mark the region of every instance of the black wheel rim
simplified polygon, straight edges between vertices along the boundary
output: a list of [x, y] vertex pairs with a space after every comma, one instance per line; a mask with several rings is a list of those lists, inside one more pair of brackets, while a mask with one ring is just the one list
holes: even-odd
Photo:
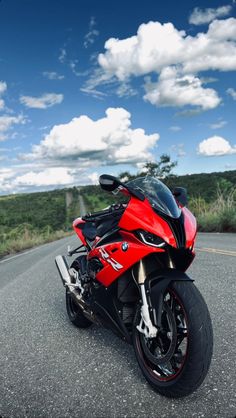
[[141, 333], [137, 332], [136, 335], [138, 339], [137, 346], [140, 356], [146, 367], [154, 378], [161, 381], [174, 380], [183, 368], [186, 360], [188, 345], [188, 329], [186, 313], [180, 300], [172, 288], [165, 293], [164, 298], [162, 317], [161, 322], [162, 326], [156, 338], [148, 339]]

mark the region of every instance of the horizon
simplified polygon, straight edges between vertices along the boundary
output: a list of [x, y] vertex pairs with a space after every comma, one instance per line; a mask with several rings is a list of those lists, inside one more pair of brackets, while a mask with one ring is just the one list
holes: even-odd
[[[0, 199], [2, 198], [20, 195], [25, 194], [44, 193], [68, 190], [75, 188], [77, 189], [81, 187], [81, 188], [86, 187], [95, 186], [99, 187], [99, 183], [92, 183], [94, 184], [89, 183], [89, 184], [76, 185], [68, 186], [62, 186], [55, 188], [51, 188], [50, 185], [48, 189], [44, 188], [41, 190], [39, 187], [37, 190], [25, 191], [17, 192], [9, 194], [0, 194]], [[172, 174], [171, 173], [171, 178], [178, 178], [188, 176], [196, 176], [216, 174], [222, 174], [236, 172], [236, 170], [226, 170], [224, 171], [216, 171], [208, 173], [204, 172], [198, 173], [185, 174], [181, 175]], [[163, 180], [168, 179], [170, 176], [166, 176], [165, 178], [159, 180], [163, 182]], [[101, 174], [105, 174], [107, 173], [103, 173]], [[184, 188], [184, 183], [183, 186]]]
[[179, 176], [236, 170], [235, 114], [236, 94], [236, 1], [211, 1], [211, 8], [206, 0], [184, 0], [177, 6], [170, 0], [161, 5], [151, 1], [133, 3], [122, 0], [115, 5], [102, 1], [89, 0], [85, 3], [74, 0], [57, 0], [36, 2], [31, 0], [1, 0], [0, 5], [0, 39], [5, 40], [0, 42], [0, 195], [6, 195], [37, 192], [96, 184], [99, 176], [104, 172], [118, 176], [122, 171], [137, 172], [148, 161], [158, 161], [162, 154], [169, 154], [172, 161], [179, 161], [173, 173]]

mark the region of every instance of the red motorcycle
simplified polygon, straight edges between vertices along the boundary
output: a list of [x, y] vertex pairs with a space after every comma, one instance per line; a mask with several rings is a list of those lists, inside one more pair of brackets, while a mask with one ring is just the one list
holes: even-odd
[[192, 393], [203, 381], [208, 371], [212, 355], [213, 339], [211, 320], [205, 301], [191, 279], [185, 273], [194, 258], [194, 242], [196, 235], [196, 220], [186, 206], [187, 199], [185, 189], [177, 187], [172, 193], [162, 182], [149, 176], [136, 179], [124, 184], [112, 175], [102, 175], [99, 180], [102, 189], [115, 192], [119, 191], [129, 198], [128, 203], [117, 203], [102, 211], [86, 215], [73, 221], [73, 227], [82, 244], [74, 250], [68, 249], [68, 256], [80, 253], [69, 268], [65, 256], [58, 255], [55, 260], [63, 283], [66, 288], [66, 302], [67, 312], [71, 322], [78, 327], [83, 328], [89, 327], [93, 322], [109, 328], [126, 341], [133, 344], [138, 363], [147, 381], [160, 393], [169, 397], [181, 397]]

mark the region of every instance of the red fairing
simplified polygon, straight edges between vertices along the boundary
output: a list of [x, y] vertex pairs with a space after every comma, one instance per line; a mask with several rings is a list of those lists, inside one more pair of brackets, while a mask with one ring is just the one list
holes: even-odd
[[196, 219], [190, 211], [185, 207], [181, 209], [183, 210], [182, 211], [184, 216], [184, 223], [186, 239], [186, 248], [189, 248], [194, 246], [194, 243], [197, 231], [197, 224]]
[[84, 224], [85, 224], [85, 221], [80, 217], [78, 218], [76, 218], [73, 222], [73, 228], [75, 232], [81, 241], [82, 241], [83, 245], [87, 246], [87, 244], [81, 229], [80, 230], [79, 225]]
[[[99, 258], [102, 263], [105, 267], [96, 275], [96, 279], [105, 286], [108, 286], [133, 265], [143, 258], [152, 253], [157, 253], [164, 252], [164, 250], [160, 248], [156, 248], [146, 245], [141, 242], [132, 234], [128, 232], [124, 231], [120, 231], [120, 235], [122, 236], [123, 240], [122, 242], [117, 242], [98, 247], [93, 249], [88, 255], [88, 259], [95, 257]], [[128, 243], [128, 250], [124, 252], [122, 249], [122, 245], [123, 241]]]
[[[99, 259], [103, 266], [101, 270], [96, 273], [96, 279], [107, 288], [111, 284], [138, 262], [151, 254], [164, 253], [167, 248], [150, 245], [144, 242], [135, 235], [138, 230], [144, 231], [162, 239], [166, 243], [177, 250], [179, 245], [171, 228], [166, 220], [156, 213], [147, 199], [139, 199], [132, 195], [118, 223], [119, 235], [116, 242], [106, 242], [104, 245], [102, 239], [99, 246], [100, 237], [96, 237], [91, 248], [89, 249], [87, 257], [88, 261], [92, 259]], [[196, 234], [196, 219], [186, 207], [180, 207], [184, 218], [184, 225], [186, 241], [185, 248], [192, 251]], [[84, 245], [88, 245], [82, 231], [84, 230], [79, 227], [86, 222], [82, 218], [78, 218], [73, 222], [73, 227], [76, 233]], [[122, 192], [127, 194], [125, 188]]]
[[147, 199], [142, 202], [135, 198], [131, 197], [128, 205], [119, 223], [119, 227], [128, 231], [140, 229], [150, 232], [162, 238], [170, 245], [176, 248], [177, 246], [175, 239], [171, 230], [167, 222], [155, 213]]

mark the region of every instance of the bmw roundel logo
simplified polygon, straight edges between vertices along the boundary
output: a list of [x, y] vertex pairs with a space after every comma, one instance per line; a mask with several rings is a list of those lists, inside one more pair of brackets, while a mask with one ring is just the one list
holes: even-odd
[[122, 249], [123, 251], [127, 251], [129, 246], [128, 247], [128, 243], [127, 242], [123, 242], [122, 245]]

